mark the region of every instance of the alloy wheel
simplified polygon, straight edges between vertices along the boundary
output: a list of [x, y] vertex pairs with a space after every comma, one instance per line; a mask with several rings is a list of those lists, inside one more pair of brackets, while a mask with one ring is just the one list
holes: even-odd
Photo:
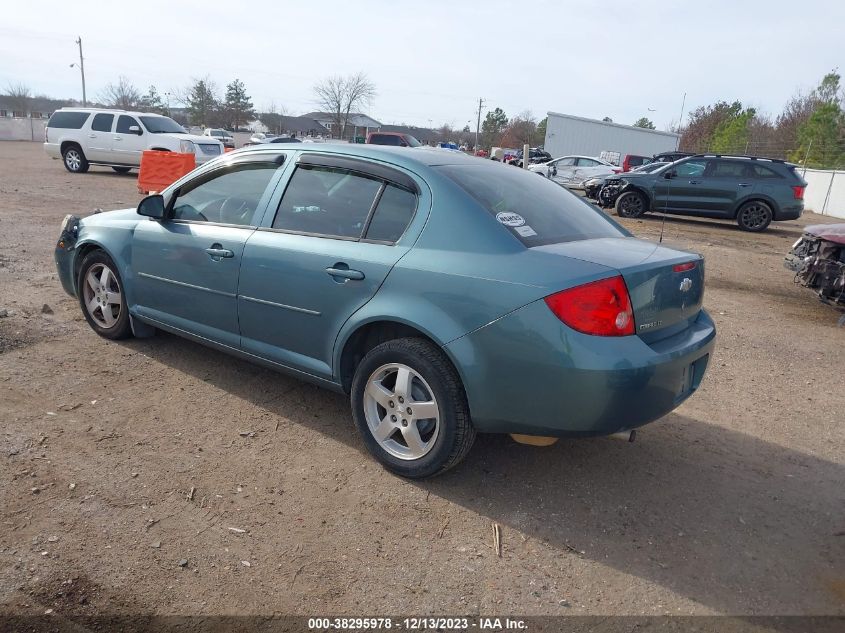
[[68, 168], [72, 171], [79, 171], [81, 164], [81, 157], [79, 153], [76, 149], [71, 149], [65, 152], [65, 162]]
[[386, 452], [402, 460], [414, 460], [422, 458], [432, 450], [440, 431], [440, 411], [432, 389], [419, 373], [410, 367], [400, 363], [392, 363], [381, 366], [370, 375], [364, 393], [364, 414], [369, 429], [373, 437]]
[[768, 210], [759, 205], [755, 204], [752, 204], [745, 207], [742, 212], [741, 219], [744, 226], [751, 230], [758, 229], [767, 224], [768, 218]]
[[109, 329], [115, 326], [121, 316], [122, 304], [122, 294], [117, 278], [111, 269], [103, 263], [97, 263], [90, 267], [85, 277], [83, 287], [83, 296], [86, 309], [91, 318], [102, 328]]
[[639, 195], [633, 194], [629, 194], [620, 199], [620, 210], [624, 216], [633, 217], [643, 213], [643, 200]]

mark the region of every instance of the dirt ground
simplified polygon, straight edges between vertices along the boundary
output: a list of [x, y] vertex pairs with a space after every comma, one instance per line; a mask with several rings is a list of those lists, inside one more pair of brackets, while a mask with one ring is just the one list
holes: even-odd
[[[838, 312], [817, 302], [811, 292], [795, 285], [781, 261], [804, 224], [832, 221], [812, 214], [757, 235], [742, 233], [733, 224], [675, 218], [665, 221], [665, 241], [706, 255], [706, 306], [719, 327], [716, 352], [700, 391], [671, 415], [642, 429], [633, 445], [610, 439], [562, 441], [547, 449], [516, 445], [507, 437], [481, 436], [464, 464], [435, 480], [414, 483], [395, 478], [371, 461], [352, 426], [347, 399], [169, 335], [115, 343], [96, 337], [58, 281], [51, 255], [62, 216], [136, 206], [135, 176], [95, 167], [86, 175], [72, 175], [45, 156], [39, 143], [0, 142], [0, 309], [9, 313], [0, 319], [0, 610], [74, 616], [98, 614], [576, 614], [845, 614], [845, 328], [837, 327]], [[661, 227], [659, 217], [622, 222], [640, 237], [655, 239]], [[492, 523], [502, 527], [503, 556], [495, 556]]]

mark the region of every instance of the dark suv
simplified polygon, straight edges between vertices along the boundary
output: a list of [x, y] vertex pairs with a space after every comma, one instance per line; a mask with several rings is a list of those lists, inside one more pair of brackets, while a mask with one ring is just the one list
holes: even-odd
[[608, 179], [606, 186], [611, 187], [617, 215], [629, 218], [638, 217], [649, 211], [659, 211], [672, 214], [735, 219], [742, 230], [762, 231], [774, 220], [791, 220], [800, 217], [804, 208], [804, 191], [807, 184], [796, 171], [796, 166], [780, 160], [744, 156], [696, 155], [678, 161], [651, 173], [631, 173]]

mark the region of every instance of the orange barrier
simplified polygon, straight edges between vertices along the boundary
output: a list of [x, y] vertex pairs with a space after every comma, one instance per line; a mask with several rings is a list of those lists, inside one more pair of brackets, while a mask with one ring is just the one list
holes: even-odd
[[224, 148], [224, 153], [226, 153], [234, 151], [235, 148]]
[[161, 191], [181, 177], [194, 169], [196, 165], [194, 153], [180, 153], [151, 150], [145, 150], [142, 155], [137, 185], [139, 193], [144, 194]]

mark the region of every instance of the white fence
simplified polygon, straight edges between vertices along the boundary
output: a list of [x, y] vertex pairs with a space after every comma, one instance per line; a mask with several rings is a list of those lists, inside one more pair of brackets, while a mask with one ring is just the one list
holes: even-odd
[[845, 171], [807, 169], [806, 174], [802, 168], [797, 171], [804, 177], [808, 184], [805, 194], [805, 208], [820, 214], [845, 219]]
[[12, 140], [39, 141], [43, 142], [47, 119], [15, 118], [0, 117], [0, 140]]

